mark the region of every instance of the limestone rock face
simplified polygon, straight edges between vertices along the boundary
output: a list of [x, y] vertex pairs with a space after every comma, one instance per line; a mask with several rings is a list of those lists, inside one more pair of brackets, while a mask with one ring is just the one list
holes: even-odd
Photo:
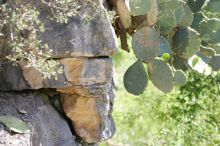
[[[84, 58], [83, 59], [77, 58], [65, 58], [59, 60], [60, 64], [63, 70], [63, 74], [58, 74], [58, 79], [50, 78], [43, 78], [43, 75], [34, 68], [33, 67], [29, 68], [25, 67], [25, 65], [21, 64], [14, 66], [10, 64], [3, 64], [0, 73], [0, 91], [20, 90], [29, 89], [52, 88], [56, 88], [57, 90], [65, 92], [91, 94], [104, 94], [108, 88], [106, 85], [110, 84], [112, 79], [112, 62], [110, 58], [90, 58], [92, 59]], [[100, 91], [94, 90], [98, 85]], [[69, 91], [66, 89], [72, 89]]]
[[[42, 42], [42, 45], [47, 44], [50, 50], [52, 50], [52, 54], [49, 58], [60, 58], [83, 57], [112, 56], [117, 50], [117, 43], [114, 30], [109, 19], [106, 11], [102, 4], [102, 0], [96, 0], [92, 2], [77, 2], [80, 8], [77, 15], [69, 18], [67, 23], [59, 23], [54, 20], [50, 20], [48, 15], [52, 13], [50, 8], [44, 3], [40, 1], [32, 0], [16, 0], [16, 5], [24, 5], [29, 4], [34, 7], [39, 11], [40, 20], [43, 24], [45, 28], [45, 32], [38, 31], [37, 36]], [[10, 54], [9, 50], [8, 45], [0, 46], [0, 56], [3, 56], [5, 54]], [[15, 0], [8, 0], [7, 3], [12, 6], [15, 5]], [[49, 50], [42, 49], [43, 53]], [[54, 1], [52, 0], [47, 0], [47, 2]]]
[[[80, 6], [78, 11], [78, 15], [72, 17], [65, 23], [58, 23], [47, 18], [51, 13], [50, 8], [41, 1], [31, 0], [7, 0], [9, 6], [19, 5], [19, 6], [27, 4], [36, 8], [39, 12], [39, 18], [45, 26], [45, 32], [36, 31], [36, 36], [43, 44], [47, 44], [51, 50], [51, 56], [47, 56], [46, 59], [53, 59], [58, 63], [63, 73], [57, 73], [57, 78], [44, 78], [42, 73], [33, 67], [26, 67], [25, 62], [21, 62], [16, 65], [9, 63], [5, 63], [1, 64], [0, 75], [0, 115], [10, 115], [21, 119], [29, 123], [32, 128], [32, 132], [21, 135], [13, 135], [0, 125], [0, 145], [3, 140], [4, 144], [10, 142], [9, 138], [14, 140], [16, 146], [22, 145], [45, 146], [96, 146], [98, 142], [111, 138], [115, 132], [115, 126], [111, 115], [114, 97], [113, 86], [113, 68], [112, 59], [108, 57], [112, 55], [116, 52], [117, 45], [115, 35], [109, 19], [103, 6], [103, 0], [82, 1], [78, 1]], [[51, 105], [48, 100], [48, 96], [41, 91], [52, 90], [48, 95], [56, 94], [59, 102], [53, 105], [63, 105], [56, 109], [65, 112], [65, 116], [69, 118], [67, 125], [67, 119], [62, 117]], [[11, 53], [7, 41], [0, 42], [0, 56], [4, 56]], [[89, 15], [92, 19], [86, 19], [85, 15]], [[23, 114], [18, 111], [23, 110], [28, 114]], [[47, 51], [41, 48], [44, 54]], [[53, 0], [46, 0], [47, 3]], [[34, 53], [36, 48], [32, 48]], [[76, 142], [76, 137], [80, 143]]]
[[[11, 93], [4, 92], [0, 92], [0, 115], [8, 115], [16, 117], [24, 121], [29, 124], [31, 128], [31, 132], [23, 135], [18, 134], [12, 135], [8, 132], [1, 128], [0, 131], [0, 144], [7, 146], [11, 145], [22, 146], [28, 146], [30, 145], [37, 146], [41, 145], [46, 146], [79, 146], [79, 143], [75, 141], [75, 137], [73, 136], [67, 123], [50, 104], [47, 96], [44, 94], [36, 92], [22, 93], [18, 94], [17, 92]], [[26, 112], [24, 115], [24, 111]]]
[[62, 102], [63, 108], [68, 117], [72, 120], [73, 125], [76, 132], [83, 140], [89, 143], [96, 143], [96, 142], [105, 140], [111, 138], [115, 132], [115, 127], [113, 119], [112, 121], [111, 110], [111, 97], [112, 99], [111, 94], [105, 95], [103, 95], [98, 98], [88, 97], [84, 97], [79, 95], [63, 94], [62, 97]]
[[81, 16], [77, 16], [70, 18], [67, 24], [62, 24], [51, 21], [43, 14], [48, 12], [44, 8], [41, 12], [42, 14], [41, 18], [44, 23], [46, 28], [49, 28], [44, 33], [39, 36], [45, 44], [46, 42], [53, 51], [53, 58], [73, 57], [82, 56], [86, 57], [103, 56], [108, 56], [113, 55], [116, 51], [117, 45], [113, 29], [105, 11], [101, 4], [98, 8], [87, 4], [87, 6], [82, 10], [82, 14], [86, 12], [87, 14], [91, 14], [91, 20], [84, 20]]

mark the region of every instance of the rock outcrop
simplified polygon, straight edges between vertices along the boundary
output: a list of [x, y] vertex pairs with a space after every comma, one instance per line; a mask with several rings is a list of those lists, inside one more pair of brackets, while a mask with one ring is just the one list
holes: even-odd
[[[94, 14], [92, 20], [86, 21], [79, 15], [71, 17], [66, 24], [61, 24], [47, 18], [48, 8], [38, 1], [28, 1], [40, 11], [40, 19], [45, 26], [46, 32], [36, 34], [43, 43], [47, 43], [52, 52], [52, 56], [47, 59], [53, 59], [57, 61], [63, 73], [57, 73], [57, 78], [45, 78], [38, 70], [33, 67], [26, 67], [25, 61], [14, 65], [7, 63], [2, 64], [0, 72], [0, 115], [10, 115], [21, 119], [28, 123], [32, 129], [30, 133], [22, 135], [17, 134], [13, 135], [0, 125], [0, 144], [10, 145], [9, 139], [15, 139], [16, 145], [51, 146], [77, 146], [90, 144], [95, 146], [99, 142], [111, 138], [115, 131], [115, 126], [111, 115], [114, 97], [113, 84], [113, 65], [110, 56], [116, 52], [117, 46], [115, 35], [110, 22], [101, 1], [94, 1], [98, 7], [93, 7], [92, 4], [84, 5], [83, 3], [78, 14]], [[49, 103], [48, 96], [53, 99], [53, 95], [56, 95], [58, 106], [60, 113]], [[10, 48], [1, 48], [0, 53], [1, 57], [6, 52], [10, 52]], [[27, 114], [20, 114], [19, 110], [27, 111]], [[45, 94], [45, 89], [50, 91]], [[20, 3], [27, 0], [19, 0]], [[71, 122], [67, 123], [67, 117]]]
[[0, 129], [0, 145], [29, 146], [29, 145], [38, 146], [42, 145], [45, 146], [77, 146], [80, 144], [75, 141], [75, 137], [73, 136], [67, 123], [61, 116], [52, 106], [49, 101], [48, 96], [42, 93], [30, 91], [26, 93], [12, 92], [11, 93], [3, 92], [0, 93], [0, 115], [7, 115], [16, 117], [28, 123], [31, 129], [31, 133], [27, 133], [23, 135], [19, 134], [11, 136], [9, 132]]

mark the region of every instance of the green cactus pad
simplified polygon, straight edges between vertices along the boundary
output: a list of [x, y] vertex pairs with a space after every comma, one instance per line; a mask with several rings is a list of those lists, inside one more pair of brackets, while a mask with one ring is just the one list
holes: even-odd
[[157, 0], [153, 0], [152, 5], [150, 10], [147, 14], [147, 18], [148, 26], [152, 26], [156, 24], [159, 11], [158, 8], [159, 10], [158, 5], [158, 4]]
[[220, 55], [219, 54], [215, 56], [212, 56], [212, 57], [209, 64], [210, 64], [210, 65], [214, 71], [219, 71], [220, 67]]
[[187, 5], [190, 7], [193, 12], [198, 12], [200, 9], [201, 11], [201, 9], [204, 5], [206, 1], [207, 0], [188, 0]]
[[201, 22], [199, 29], [199, 32], [201, 36], [203, 41], [210, 43], [220, 43], [220, 35], [219, 37], [220, 29], [220, 19], [216, 18], [211, 18], [213, 19], [209, 19], [205, 21]]
[[188, 27], [186, 28], [180, 28], [176, 33], [173, 38], [173, 47], [174, 51], [177, 55], [182, 57], [183, 58], [188, 59], [198, 52], [200, 48], [201, 42], [200, 37], [199, 39], [199, 34], [194, 30]]
[[215, 31], [211, 37], [211, 39], [213, 42], [214, 43], [220, 43], [220, 28], [218, 28], [218, 30], [216, 32]]
[[159, 56], [161, 56], [165, 53], [171, 54], [172, 53], [171, 46], [167, 39], [163, 37], [161, 37], [160, 40], [160, 47]]
[[168, 1], [169, 0], [163, 1], [163, 2], [159, 0], [159, 11], [160, 9], [159, 14], [158, 25], [160, 29], [161, 34], [163, 35], [167, 35], [168, 34], [175, 28], [177, 24], [176, 23], [176, 19], [175, 14], [176, 8], [180, 7], [179, 6], [178, 1], [174, 0]]
[[155, 30], [155, 29], [148, 27], [143, 27], [138, 30], [137, 31], [132, 38], [132, 47], [134, 51], [134, 53], [139, 60], [146, 62], [148, 62], [155, 58], [159, 53], [160, 43], [159, 35], [158, 34]]
[[182, 70], [177, 70], [176, 72], [175, 70], [174, 78], [174, 82], [179, 85], [182, 86], [186, 84], [187, 82], [187, 78], [185, 74]]
[[131, 13], [131, 15], [135, 15], [134, 16], [147, 14], [150, 10], [153, 2], [153, 0], [129, 0], [129, 5]]
[[206, 16], [201, 12], [196, 12], [198, 13], [194, 13], [193, 21], [191, 27], [192, 28], [196, 30], [196, 31], [200, 31], [199, 30], [200, 23], [206, 19]]
[[208, 3], [207, 7], [206, 8], [207, 11], [214, 13], [220, 13], [220, 0], [210, 0]]
[[127, 91], [132, 94], [137, 95], [138, 95], [142, 94], [146, 87], [147, 86], [148, 78], [147, 72], [146, 72], [142, 62], [140, 61], [136, 61], [133, 65], [129, 67], [127, 71], [125, 72], [124, 77], [124, 85]]
[[165, 93], [168, 93], [172, 91], [173, 87], [173, 73], [171, 68], [166, 62], [161, 59], [156, 58], [148, 64], [148, 68], [149, 76], [153, 84], [159, 89]]
[[210, 62], [210, 57], [206, 56], [201, 53], [201, 49], [198, 53], [197, 51], [197, 55], [201, 60], [207, 64]]
[[190, 8], [186, 5], [180, 3], [180, 6], [176, 9], [175, 14], [177, 26], [182, 27], [190, 26], [192, 24], [193, 20], [193, 13]]
[[209, 47], [213, 48], [216, 52], [216, 54], [220, 54], [220, 43], [216, 44], [210, 44]]
[[216, 53], [215, 49], [209, 47], [201, 46], [200, 49], [201, 54], [203, 54], [205, 56], [214, 56]]
[[187, 64], [187, 60], [184, 59], [177, 56], [175, 56], [173, 61], [172, 64], [175, 69], [179, 70], [183, 70], [184, 71], [188, 70]]

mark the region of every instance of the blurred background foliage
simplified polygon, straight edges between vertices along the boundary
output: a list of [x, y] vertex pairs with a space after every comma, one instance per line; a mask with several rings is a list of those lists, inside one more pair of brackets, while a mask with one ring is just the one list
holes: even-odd
[[123, 76], [128, 67], [137, 60], [133, 53], [129, 53], [120, 50], [113, 58], [115, 67], [115, 83], [116, 97], [114, 107], [113, 116], [116, 123], [117, 131], [114, 137], [109, 141], [99, 144], [102, 146], [220, 146], [220, 73], [214, 73], [208, 76], [196, 73], [191, 71], [187, 72], [188, 82], [184, 87], [176, 87], [170, 94], [164, 94], [150, 83], [144, 93], [140, 96], [135, 96], [126, 92], [123, 83]]

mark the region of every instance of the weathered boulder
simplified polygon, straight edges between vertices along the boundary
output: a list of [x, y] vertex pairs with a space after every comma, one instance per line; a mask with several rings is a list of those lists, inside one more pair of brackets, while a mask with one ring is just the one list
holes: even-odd
[[43, 78], [43, 75], [34, 68], [32, 67], [28, 68], [21, 64], [14, 66], [11, 64], [3, 64], [0, 73], [0, 91], [20, 90], [29, 89], [52, 88], [56, 88], [58, 91], [68, 93], [74, 94], [89, 95], [95, 95], [106, 94], [108, 90], [108, 87], [112, 80], [112, 62], [110, 58], [66, 58], [59, 60], [61, 68], [62, 67], [64, 73], [58, 74], [58, 79], [52, 78]]
[[53, 51], [53, 57], [56, 58], [83, 56], [85, 57], [104, 56], [108, 56], [113, 55], [116, 51], [117, 46], [114, 31], [108, 18], [105, 10], [101, 4], [94, 6], [94, 4], [87, 2], [85, 6], [81, 8], [80, 15], [87, 14], [92, 15], [90, 20], [86, 20], [78, 15], [70, 18], [67, 24], [62, 24], [49, 20], [46, 15], [48, 10], [42, 9], [41, 14], [42, 21], [47, 29], [44, 33], [39, 36], [45, 44], [46, 42]]
[[[18, 5], [32, 5], [39, 11], [40, 15], [40, 19], [42, 23], [43, 23], [45, 27], [45, 31], [43, 32], [38, 31], [37, 37], [42, 41], [42, 44], [47, 44], [50, 50], [52, 50], [52, 54], [49, 58], [59, 58], [82, 57], [112, 56], [117, 50], [117, 43], [114, 31], [112, 27], [106, 11], [102, 4], [102, 0], [97, 0], [90, 2], [91, 1], [83, 2], [77, 2], [80, 7], [77, 11], [78, 15], [70, 17], [67, 23], [59, 23], [54, 20], [48, 19], [50, 13], [51, 15], [51, 10], [46, 4], [41, 1], [29, 0], [17, 0], [16, 3]], [[2, 48], [0, 50], [0, 56], [3, 56], [6, 52], [8, 55], [10, 49], [7, 44], [6, 46]], [[15, 4], [14, 0], [9, 0], [6, 2], [13, 6]], [[49, 50], [42, 49], [43, 53]], [[48, 3], [52, 0], [47, 0]]]
[[115, 127], [114, 122], [111, 115], [112, 110], [112, 103], [114, 96], [113, 90], [112, 87], [109, 87], [109, 93], [106, 95], [101, 95], [100, 97], [96, 98], [88, 97], [84, 97], [79, 95], [63, 94], [61, 96], [61, 100], [63, 108], [63, 109], [66, 114], [72, 121], [75, 130], [77, 134], [78, 135], [85, 141], [89, 143], [96, 143], [110, 138], [114, 135], [115, 131]]
[[75, 137], [73, 136], [67, 123], [59, 113], [53, 108], [49, 102], [48, 97], [44, 94], [37, 92], [20, 93], [16, 92], [12, 93], [0, 92], [0, 115], [8, 115], [16, 117], [24, 121], [29, 124], [31, 129], [32, 129], [30, 133], [22, 134], [12, 134], [6, 130], [0, 124], [0, 145], [9, 146], [31, 146], [29, 145], [38, 146], [79, 146], [79, 143], [75, 141]]
[[[115, 126], [111, 114], [114, 97], [113, 88], [113, 70], [112, 59], [108, 57], [116, 52], [117, 45], [114, 31], [112, 28], [110, 21], [102, 4], [103, 0], [76, 1], [81, 6], [77, 11], [77, 15], [69, 18], [68, 23], [59, 23], [48, 18], [51, 14], [51, 10], [45, 2], [54, 2], [51, 0], [42, 1], [30, 0], [7, 0], [9, 6], [23, 6], [28, 5], [28, 8], [36, 8], [39, 12], [39, 17], [45, 27], [45, 32], [36, 31], [38, 33], [24, 32], [21, 33], [27, 33], [27, 38], [32, 34], [36, 34], [36, 36], [43, 44], [47, 44], [52, 51], [52, 56], [47, 56], [46, 59], [53, 59], [57, 61], [63, 73], [57, 73], [57, 78], [44, 78], [43, 74], [33, 67], [27, 67], [24, 62], [19, 63], [15, 66], [10, 63], [2, 63], [0, 71], [0, 115], [10, 115], [21, 119], [28, 123], [32, 128], [32, 132], [21, 135], [17, 134], [13, 135], [0, 125], [0, 142], [10, 145], [9, 138], [14, 140], [14, 145], [53, 146], [94, 146], [99, 142], [111, 138], [115, 131]], [[64, 111], [67, 117], [71, 120], [69, 126], [65, 121], [50, 104], [47, 96], [38, 89], [49, 90], [53, 89], [51, 96], [55, 93], [58, 97], [58, 102], [61, 95], [62, 107], [57, 108]], [[7, 41], [3, 41], [0, 45], [0, 56], [4, 56], [11, 53], [10, 46]], [[41, 48], [43, 54], [46, 53], [46, 49]], [[19, 112], [20, 110], [28, 112], [26, 114]], [[38, 51], [33, 46], [32, 51]], [[80, 143], [76, 142], [75, 135]], [[87, 20], [85, 14], [89, 16]], [[73, 130], [71, 126], [72, 121]]]

